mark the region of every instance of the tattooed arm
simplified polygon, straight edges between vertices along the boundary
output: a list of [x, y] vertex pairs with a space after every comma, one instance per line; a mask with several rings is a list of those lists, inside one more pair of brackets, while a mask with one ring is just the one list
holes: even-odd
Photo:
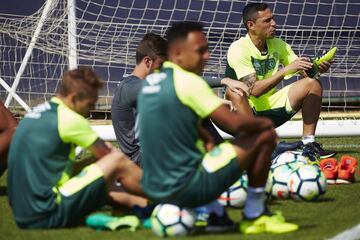
[[[303, 57], [299, 57], [292, 62], [290, 64], [276, 72], [274, 75], [266, 79], [259, 81], [255, 81], [251, 93], [252, 96], [258, 97], [262, 95], [267, 92], [274, 87], [281, 81], [284, 79], [285, 75], [291, 73], [308, 69], [312, 67], [312, 64], [308, 58]], [[244, 80], [246, 81], [253, 82], [256, 77], [255, 73], [248, 75], [241, 79], [247, 78]]]
[[240, 79], [240, 81], [242, 81], [249, 87], [250, 91], [250, 95], [257, 97], [259, 97], [270, 90], [274, 87], [281, 81], [282, 81], [286, 73], [282, 68], [281, 70], [280, 70], [272, 76], [266, 79], [259, 81], [257, 81], [256, 74], [254, 73], [248, 75]]

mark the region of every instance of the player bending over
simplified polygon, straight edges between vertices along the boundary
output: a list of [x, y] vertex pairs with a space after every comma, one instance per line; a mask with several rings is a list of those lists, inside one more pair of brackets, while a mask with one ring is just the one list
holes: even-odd
[[[138, 103], [141, 148], [143, 153], [142, 157], [143, 175], [141, 182], [144, 191], [149, 198], [157, 203], [166, 202], [188, 207], [196, 207], [210, 202], [216, 199], [241, 176], [242, 172], [246, 170], [249, 177], [248, 197], [244, 209], [244, 218], [240, 224], [240, 231], [247, 234], [267, 232], [280, 233], [294, 231], [298, 229], [297, 225], [285, 222], [283, 218], [271, 214], [265, 205], [265, 194], [264, 189], [270, 165], [270, 156], [275, 147], [276, 135], [271, 121], [265, 118], [251, 118], [245, 115], [230, 111], [214, 93], [200, 76], [206, 62], [210, 57], [207, 40], [199, 23], [181, 22], [172, 26], [168, 31], [168, 59], [159, 72], [148, 76], [139, 96]], [[236, 137], [231, 141], [215, 145], [208, 133], [201, 125], [201, 120], [209, 116], [218, 126], [231, 133]]]

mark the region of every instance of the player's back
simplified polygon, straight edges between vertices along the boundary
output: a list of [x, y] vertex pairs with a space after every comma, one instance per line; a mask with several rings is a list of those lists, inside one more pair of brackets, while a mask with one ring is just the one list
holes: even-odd
[[198, 133], [197, 127], [200, 122], [200, 118], [193, 110], [183, 103], [179, 97], [185, 89], [182, 85], [188, 81], [190, 85], [195, 74], [190, 74], [178, 68], [174, 68], [175, 65], [168, 62], [163, 67], [160, 73], [155, 73], [148, 76], [139, 96], [138, 103], [140, 131], [140, 139], [143, 156], [142, 159], [142, 164], [144, 171], [142, 182], [145, 192], [153, 198], [162, 198], [170, 195], [183, 187], [180, 183], [189, 177], [200, 161], [202, 153], [197, 146], [198, 140]]
[[33, 201], [36, 199], [48, 199], [55, 195], [51, 188], [60, 179], [62, 171], [66, 163], [62, 157], [56, 153], [60, 151], [69, 151], [70, 147], [63, 144], [61, 144], [61, 140], [57, 130], [58, 126], [57, 109], [57, 104], [47, 102], [40, 105], [31, 112], [27, 114], [19, 124], [12, 141], [9, 153], [9, 169], [8, 178], [9, 200], [14, 210], [15, 218], [21, 223], [26, 217], [44, 214], [44, 211], [50, 211], [54, 207], [55, 201], [45, 201], [41, 203]]
[[137, 96], [141, 89], [142, 85], [142, 80], [135, 76], [131, 75], [122, 80], [119, 84], [115, 90], [111, 108], [112, 120], [117, 141], [120, 149], [136, 163], [140, 163], [141, 158], [139, 140], [136, 132], [135, 125], [135, 119], [137, 114], [136, 105], [137, 100]]

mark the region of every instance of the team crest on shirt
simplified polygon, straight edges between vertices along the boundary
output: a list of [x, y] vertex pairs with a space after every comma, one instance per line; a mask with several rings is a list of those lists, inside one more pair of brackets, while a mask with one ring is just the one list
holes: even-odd
[[220, 147], [216, 146], [216, 147], [212, 149], [209, 153], [210, 156], [213, 157], [217, 157], [217, 156], [221, 155], [222, 151]]
[[256, 72], [257, 76], [265, 76], [268, 71], [273, 70], [276, 66], [276, 61], [274, 57], [275, 56], [269, 55], [269, 57], [265, 59], [261, 60], [262, 59], [256, 59], [253, 57], [251, 57], [251, 61], [254, 68]]

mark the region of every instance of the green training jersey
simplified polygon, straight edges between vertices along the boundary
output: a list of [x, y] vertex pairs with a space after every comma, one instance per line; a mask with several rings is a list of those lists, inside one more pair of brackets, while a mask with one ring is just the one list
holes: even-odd
[[33, 111], [25, 115], [24, 119], [20, 121], [12, 140], [9, 152], [8, 161], [9, 165], [8, 174], [8, 192], [10, 205], [12, 206], [14, 216], [17, 222], [27, 222], [42, 218], [54, 210], [61, 197], [57, 190], [64, 183], [72, 177], [72, 167], [75, 156], [75, 145], [86, 148], [92, 145], [98, 137], [85, 118], [68, 108], [59, 98], [53, 97], [50, 101], [35, 107]]
[[[288, 44], [279, 38], [274, 38], [266, 40], [267, 50], [267, 54], [262, 54], [253, 43], [249, 35], [247, 35], [232, 43], [229, 48], [227, 55], [227, 65], [226, 76], [231, 78], [240, 79], [252, 73], [256, 73], [257, 80], [262, 80], [270, 77], [278, 71], [280, 64], [286, 66], [297, 58], [296, 55]], [[259, 97], [250, 96], [250, 104], [258, 111], [269, 109], [268, 97], [276, 92], [275, 87]]]
[[187, 179], [191, 178], [201, 161], [204, 154], [203, 146], [198, 134], [198, 128], [202, 119], [208, 116], [223, 103], [221, 99], [216, 96], [206, 82], [199, 76], [191, 72], [186, 71], [174, 63], [167, 61], [164, 64], [160, 72], [149, 75], [146, 80], [138, 98], [139, 121], [140, 131], [140, 143], [143, 155], [142, 163], [143, 170], [142, 185], [144, 190], [149, 197], [153, 199], [165, 199], [184, 187]]

